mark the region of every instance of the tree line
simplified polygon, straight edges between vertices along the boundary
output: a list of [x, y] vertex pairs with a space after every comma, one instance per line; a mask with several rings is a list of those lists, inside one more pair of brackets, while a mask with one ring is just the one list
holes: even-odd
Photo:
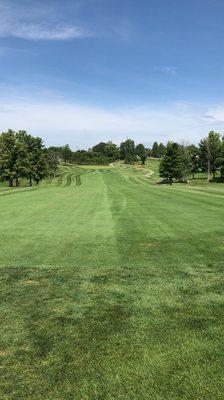
[[69, 145], [45, 148], [43, 141], [40, 137], [34, 137], [23, 130], [16, 132], [9, 130], [0, 134], [0, 180], [4, 181], [7, 180], [10, 187], [15, 186], [20, 186], [21, 179], [27, 178], [31, 187], [33, 182], [37, 184], [45, 177], [49, 175], [56, 176], [59, 164], [62, 160], [65, 164], [72, 163], [83, 165], [94, 164], [99, 164], [106, 165], [121, 160], [128, 165], [138, 161], [144, 165], [148, 156], [160, 159], [159, 173], [165, 182], [172, 184], [174, 180], [184, 182], [188, 182], [190, 174], [194, 178], [195, 174], [199, 172], [203, 172], [207, 173], [208, 181], [214, 180], [218, 172], [223, 180], [224, 178], [224, 138], [220, 134], [213, 131], [209, 132], [208, 136], [201, 140], [198, 146], [192, 144], [188, 145], [183, 145], [173, 142], [168, 142], [166, 146], [162, 143], [154, 142], [152, 149], [146, 148], [142, 143], [136, 145], [132, 139], [128, 139], [122, 142], [119, 146], [111, 141], [98, 143], [88, 150], [84, 150], [72, 151]]
[[68, 144], [64, 146], [60, 147], [50, 147], [48, 150], [54, 151], [58, 156], [59, 158], [63, 160], [65, 164], [70, 163], [74, 163], [82, 165], [95, 164], [107, 165], [114, 162], [118, 160], [123, 160], [126, 164], [131, 164], [139, 160], [143, 165], [149, 155], [150, 150], [145, 148], [143, 144], [136, 145], [132, 139], [127, 139], [118, 146], [111, 141], [106, 142], [101, 142], [95, 145], [91, 148], [87, 150], [82, 150], [72, 151]]
[[44, 147], [43, 140], [39, 137], [34, 137], [23, 130], [16, 131], [10, 130], [0, 133], [0, 181], [7, 181], [10, 187], [14, 186], [19, 187], [22, 179], [28, 179], [30, 187], [34, 183], [38, 184], [44, 178], [49, 175], [56, 176], [59, 164], [62, 160], [66, 164], [70, 163], [83, 164], [100, 164], [105, 165], [114, 162], [118, 160], [122, 160], [126, 163], [132, 163], [140, 160], [143, 165], [149, 153], [142, 143], [135, 146], [134, 140], [128, 139], [118, 146], [110, 141], [106, 143], [100, 142], [88, 150], [84, 150], [72, 151], [69, 145], [58, 147], [52, 146], [48, 148]]
[[55, 176], [59, 163], [59, 159], [56, 153], [49, 150], [44, 147], [43, 140], [39, 137], [34, 137], [23, 130], [16, 132], [9, 130], [0, 134], [0, 179], [3, 181], [8, 181], [9, 188], [14, 186], [19, 187], [21, 179], [26, 178], [29, 182], [31, 187], [34, 181], [37, 185], [45, 177], [51, 173]]
[[195, 173], [202, 172], [207, 173], [207, 180], [210, 182], [214, 180], [219, 173], [221, 180], [224, 180], [224, 136], [222, 137], [218, 132], [210, 131], [207, 137], [203, 138], [200, 142], [198, 146], [192, 145], [183, 145], [173, 142], [168, 142], [163, 157], [160, 162], [159, 171], [160, 176], [165, 179], [164, 181], [172, 185], [174, 180], [188, 182], [191, 174], [194, 180]]
[[162, 142], [158, 144], [155, 140], [151, 149], [147, 148], [142, 144], [135, 145], [134, 140], [128, 139], [118, 146], [111, 141], [106, 142], [101, 142], [95, 145], [91, 148], [87, 150], [78, 150], [74, 152], [70, 148], [68, 144], [64, 146], [60, 147], [50, 147], [51, 150], [57, 153], [60, 158], [66, 163], [71, 162], [79, 164], [107, 164], [112, 163], [117, 160], [124, 160], [125, 163], [131, 163], [135, 162], [139, 160], [144, 164], [148, 156], [157, 158], [161, 158], [164, 154], [166, 147]]

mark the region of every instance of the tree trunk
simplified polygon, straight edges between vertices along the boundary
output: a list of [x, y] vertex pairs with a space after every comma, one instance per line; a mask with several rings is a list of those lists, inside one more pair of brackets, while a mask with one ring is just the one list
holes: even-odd
[[194, 180], [195, 178], [195, 174], [193, 172], [192, 176]]
[[172, 185], [173, 184], [173, 180], [170, 176], [169, 180], [169, 184]]
[[29, 181], [29, 185], [31, 188], [32, 184], [32, 178], [30, 176]]
[[20, 182], [18, 178], [16, 178], [16, 187], [20, 187]]
[[8, 182], [9, 187], [13, 187], [13, 180], [11, 177]]
[[207, 181], [210, 182], [211, 182], [212, 179], [211, 172], [210, 158], [208, 158], [207, 167], [207, 175], [208, 173]]
[[224, 167], [222, 167], [221, 170], [221, 179], [224, 179]]
[[207, 139], [206, 143], [207, 149], [207, 175], [208, 173], [207, 181], [210, 182], [211, 182], [212, 179], [211, 174], [211, 156], [209, 144]]

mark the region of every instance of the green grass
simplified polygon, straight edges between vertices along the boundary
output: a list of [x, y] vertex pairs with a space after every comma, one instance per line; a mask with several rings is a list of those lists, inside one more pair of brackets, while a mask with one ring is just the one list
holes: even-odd
[[1, 399], [73, 400], [118, 399], [193, 400], [222, 399], [224, 391], [223, 369], [224, 365], [223, 339], [224, 267], [224, 184], [207, 184], [202, 176], [190, 186], [177, 184], [172, 187], [158, 184], [158, 160], [149, 160], [146, 166], [82, 167], [63, 167], [61, 174], [54, 179], [48, 179], [38, 188], [9, 189], [5, 186], [0, 189], [0, 247], [1, 285], [0, 394]]

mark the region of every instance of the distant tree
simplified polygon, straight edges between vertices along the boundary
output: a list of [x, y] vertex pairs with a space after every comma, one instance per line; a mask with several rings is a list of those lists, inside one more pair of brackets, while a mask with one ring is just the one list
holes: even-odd
[[146, 148], [147, 157], [150, 157], [151, 155], [151, 149], [150, 148]]
[[151, 157], [155, 158], [159, 158], [160, 157], [160, 153], [159, 146], [156, 140], [153, 144], [151, 151]]
[[101, 142], [94, 146], [93, 147], [91, 150], [93, 154], [93, 157], [94, 163], [101, 164], [108, 164], [108, 163], [116, 160], [119, 156], [119, 152], [117, 147], [116, 144], [115, 144], [110, 141], [106, 143], [102, 142]]
[[51, 150], [55, 152], [56, 154], [57, 152], [58, 157], [61, 158], [62, 158], [61, 155], [62, 150], [62, 146], [52, 146], [48, 147], [47, 151], [50, 151]]
[[127, 164], [131, 164], [136, 160], [135, 151], [135, 145], [133, 140], [129, 139], [127, 139], [127, 140], [121, 143], [120, 148], [121, 159], [124, 159], [124, 162]]
[[66, 165], [68, 161], [71, 161], [73, 156], [73, 153], [69, 146], [69, 144], [67, 144], [61, 148], [61, 157], [65, 164]]
[[158, 147], [158, 151], [159, 157], [163, 157], [165, 153], [166, 147], [163, 143], [160, 143]]
[[13, 182], [16, 177], [16, 172], [15, 167], [17, 159], [17, 150], [15, 132], [9, 129], [7, 132], [3, 132], [0, 136], [0, 175], [3, 180], [7, 180], [10, 188], [13, 186]]
[[59, 162], [59, 157], [56, 151], [51, 149], [47, 149], [46, 154], [46, 162], [48, 170], [53, 174], [54, 178], [55, 178], [57, 170], [58, 170]]
[[173, 179], [182, 179], [183, 175], [183, 155], [181, 147], [179, 144], [172, 142], [168, 142], [165, 152], [164, 156], [160, 162], [159, 171], [160, 176], [164, 178], [168, 181], [171, 186], [173, 182]]
[[203, 171], [207, 172], [208, 180], [209, 181], [211, 181], [213, 176], [213, 180], [214, 179], [216, 172], [219, 166], [219, 158], [220, 142], [221, 144], [220, 138], [220, 134], [213, 131], [210, 131], [207, 137], [202, 140], [201, 141], [199, 145], [200, 151], [200, 165]]
[[90, 162], [89, 152], [85, 150], [77, 150], [77, 151], [73, 153], [73, 162], [79, 164], [89, 164]]
[[3, 132], [0, 136], [0, 175], [2, 179], [8, 180], [10, 188], [12, 186], [15, 179], [16, 181], [16, 186], [20, 186], [20, 178], [28, 178], [31, 186], [33, 179], [37, 184], [45, 175], [45, 158], [42, 139], [37, 137], [33, 137], [22, 130], [15, 132], [9, 129], [7, 132]]
[[221, 141], [220, 143], [219, 152], [218, 163], [220, 170], [221, 178], [224, 179], [224, 136], [223, 136]]
[[110, 141], [106, 143], [104, 147], [104, 153], [107, 158], [108, 156], [109, 161], [114, 161], [118, 159], [119, 157], [119, 151], [116, 144], [115, 144], [111, 141]]
[[188, 147], [189, 155], [190, 153], [191, 163], [191, 171], [193, 179], [195, 178], [195, 174], [199, 172], [200, 168], [199, 157], [199, 148], [197, 146], [193, 145], [189, 145]]
[[183, 174], [183, 178], [185, 182], [188, 182], [189, 178], [190, 173], [191, 174], [193, 166], [192, 161], [191, 154], [189, 148], [189, 146], [181, 145], [183, 146], [180, 146], [182, 154], [182, 164], [183, 162], [182, 168]]
[[15, 133], [16, 151], [16, 160], [14, 168], [15, 168], [15, 172], [16, 186], [19, 187], [20, 185], [20, 178], [24, 178], [27, 176], [27, 172], [29, 167], [29, 156], [30, 156], [27, 145], [26, 139], [28, 135], [27, 135], [26, 131], [21, 130]]
[[105, 148], [106, 144], [107, 143], [101, 142], [96, 145], [92, 147], [92, 151], [95, 153], [100, 153], [101, 155], [103, 154], [104, 156], [105, 152]]
[[38, 137], [32, 137], [31, 135], [27, 135], [27, 138], [26, 138], [29, 151], [28, 156], [28, 162], [27, 177], [29, 178], [30, 186], [32, 186], [32, 180], [33, 180], [38, 184], [45, 177], [46, 173], [46, 168], [45, 155], [43, 149], [44, 148], [42, 139]]
[[138, 144], [135, 148], [135, 153], [140, 159], [142, 163], [142, 165], [144, 165], [147, 158], [147, 153], [145, 148], [143, 144]]

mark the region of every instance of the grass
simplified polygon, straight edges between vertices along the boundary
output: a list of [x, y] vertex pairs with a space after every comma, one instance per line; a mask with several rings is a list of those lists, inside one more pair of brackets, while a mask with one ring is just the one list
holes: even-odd
[[0, 399], [9, 400], [113, 399], [193, 400], [222, 399], [224, 390], [223, 312], [224, 296], [223, 262], [224, 248], [224, 186], [220, 184], [206, 184], [202, 176], [190, 186], [176, 184], [172, 187], [156, 184], [158, 177], [158, 160], [150, 160], [146, 167], [90, 167], [63, 167], [62, 172], [56, 179], [46, 180], [39, 188], [0, 189], [0, 240], [1, 296], [0, 319], [1, 323], [0, 360]]

